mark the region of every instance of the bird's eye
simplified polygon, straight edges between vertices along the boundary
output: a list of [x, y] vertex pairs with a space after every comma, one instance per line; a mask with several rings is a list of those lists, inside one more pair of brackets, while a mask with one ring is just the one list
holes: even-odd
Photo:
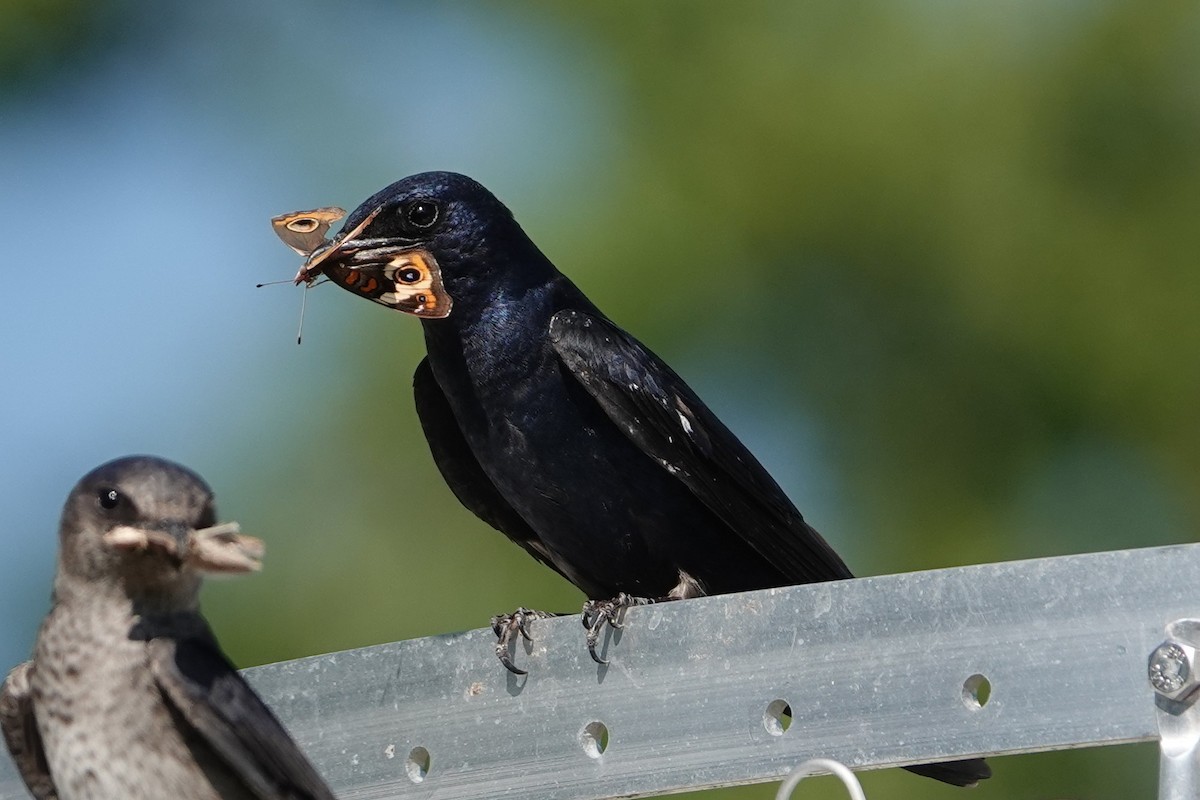
[[421, 273], [416, 268], [410, 267], [398, 271], [395, 276], [402, 282], [408, 284], [416, 283], [421, 278]]
[[106, 487], [99, 490], [98, 495], [98, 501], [100, 506], [104, 509], [111, 510], [120, 505], [123, 499], [122, 495], [118, 490]]
[[437, 204], [428, 200], [418, 200], [406, 205], [404, 212], [406, 221], [414, 227], [421, 229], [427, 229], [433, 226], [439, 217], [439, 208]]

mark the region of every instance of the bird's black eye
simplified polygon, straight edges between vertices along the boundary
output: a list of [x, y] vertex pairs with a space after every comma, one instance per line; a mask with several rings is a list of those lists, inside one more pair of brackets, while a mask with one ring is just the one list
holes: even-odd
[[397, 272], [396, 276], [401, 282], [409, 284], [415, 283], [421, 278], [421, 273], [416, 268], [408, 267]]
[[427, 229], [433, 226], [438, 219], [440, 211], [438, 205], [432, 201], [426, 200], [417, 200], [408, 204], [403, 211], [405, 220], [415, 228]]
[[98, 495], [98, 502], [103, 509], [112, 510], [122, 503], [123, 497], [120, 492], [115, 489], [106, 487], [99, 490]]

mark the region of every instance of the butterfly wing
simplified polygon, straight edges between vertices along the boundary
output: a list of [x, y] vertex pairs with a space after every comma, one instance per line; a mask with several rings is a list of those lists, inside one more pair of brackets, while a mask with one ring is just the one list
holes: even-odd
[[444, 287], [436, 260], [429, 251], [422, 249], [410, 249], [383, 253], [379, 250], [361, 250], [344, 262], [322, 264], [322, 271], [331, 281], [350, 292], [385, 306], [422, 318], [443, 318], [449, 315], [452, 302]]
[[281, 240], [298, 254], [307, 257], [327, 243], [326, 235], [333, 223], [345, 216], [347, 212], [337, 207], [325, 207], [313, 210], [292, 212], [271, 218], [273, 228]]

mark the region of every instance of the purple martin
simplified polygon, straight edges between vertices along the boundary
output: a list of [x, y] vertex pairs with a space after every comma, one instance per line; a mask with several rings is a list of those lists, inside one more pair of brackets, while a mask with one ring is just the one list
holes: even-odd
[[[289, 246], [308, 257], [295, 282], [311, 284], [323, 277], [362, 297], [421, 318], [427, 353], [414, 374], [416, 408], [436, 465], [458, 499], [471, 511], [582, 590], [588, 598], [583, 617], [592, 658], [603, 624], [615, 624], [621, 609], [633, 604], [850, 578], [853, 573], [818, 532], [811, 527], [762, 465], [667, 364], [601, 312], [535, 245], [500, 201], [476, 181], [455, 173], [433, 172], [411, 176], [386, 187], [357, 207], [331, 241], [323, 236], [342, 210], [327, 208], [275, 217], [275, 229]], [[949, 783], [967, 786], [991, 774], [982, 759], [910, 768]], [[520, 609], [495, 620], [500, 660], [514, 673], [507, 645], [534, 612]]]
[[176, 464], [149, 456], [132, 456], [105, 463], [82, 478], [69, 495], [63, 512], [52, 606], [38, 633], [33, 658], [12, 670], [0, 691], [0, 728], [26, 785], [36, 798], [154, 800], [161, 798], [331, 800], [335, 797], [283, 727], [225, 657], [197, 605], [202, 574], [250, 572], [260, 568], [262, 542], [239, 533], [235, 523], [217, 525], [211, 490], [198, 475]]

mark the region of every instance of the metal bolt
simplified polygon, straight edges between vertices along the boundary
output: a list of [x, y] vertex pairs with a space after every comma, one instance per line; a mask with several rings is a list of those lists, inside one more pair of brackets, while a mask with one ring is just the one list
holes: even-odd
[[1151, 654], [1148, 665], [1148, 675], [1150, 683], [1160, 695], [1173, 700], [1183, 700], [1195, 690], [1199, 684], [1196, 667], [1196, 648], [1182, 642], [1167, 640], [1158, 646]]

